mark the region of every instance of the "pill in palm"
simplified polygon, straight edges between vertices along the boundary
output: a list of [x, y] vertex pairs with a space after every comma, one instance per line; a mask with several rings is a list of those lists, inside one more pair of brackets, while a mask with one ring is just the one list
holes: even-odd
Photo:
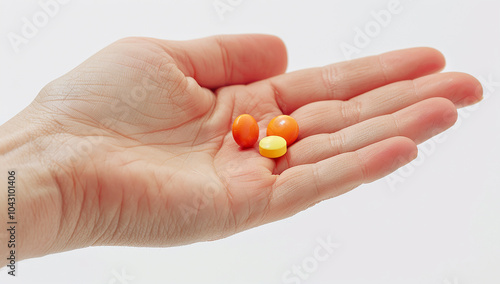
[[295, 142], [297, 138], [299, 133], [299, 129], [298, 124], [295, 119], [290, 116], [286, 115], [279, 115], [271, 120], [267, 128], [267, 135], [269, 136], [273, 135], [283, 137], [286, 141], [288, 146]]
[[242, 114], [235, 119], [232, 125], [232, 132], [235, 142], [239, 145], [244, 148], [248, 147], [252, 147], [257, 141], [259, 136], [259, 128], [257, 123], [255, 119], [251, 115], [247, 114]]
[[268, 136], [264, 138], [259, 142], [259, 151], [262, 156], [269, 158], [277, 158], [283, 156], [287, 151], [287, 144], [286, 140], [282, 137], [278, 136]]

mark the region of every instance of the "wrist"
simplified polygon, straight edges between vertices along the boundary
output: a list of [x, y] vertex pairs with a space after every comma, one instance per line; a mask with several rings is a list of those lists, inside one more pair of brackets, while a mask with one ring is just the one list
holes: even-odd
[[45, 163], [45, 154], [40, 148], [40, 142], [45, 139], [43, 133], [45, 128], [40, 126], [41, 121], [30, 118], [29, 112], [25, 110], [0, 127], [0, 232], [0, 266], [5, 266], [10, 261], [6, 260], [13, 254], [16, 262], [22, 259], [44, 255], [50, 252], [51, 248], [55, 242], [61, 217], [57, 193], [57, 185], [51, 174], [50, 166]]

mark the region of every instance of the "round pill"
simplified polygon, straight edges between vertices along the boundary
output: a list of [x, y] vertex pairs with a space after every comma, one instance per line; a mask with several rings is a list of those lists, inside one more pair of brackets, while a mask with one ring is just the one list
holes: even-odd
[[259, 142], [259, 151], [262, 156], [270, 158], [277, 158], [283, 156], [287, 151], [287, 144], [286, 140], [282, 137], [278, 136], [268, 136], [264, 138]]
[[288, 146], [295, 142], [297, 138], [299, 133], [299, 129], [298, 124], [295, 119], [287, 115], [279, 115], [271, 120], [267, 128], [267, 135], [269, 136], [273, 135], [283, 137], [286, 141]]
[[239, 145], [244, 148], [248, 147], [252, 147], [257, 141], [259, 136], [259, 128], [257, 123], [255, 119], [251, 115], [247, 114], [242, 114], [235, 119], [232, 125], [232, 132], [235, 142]]

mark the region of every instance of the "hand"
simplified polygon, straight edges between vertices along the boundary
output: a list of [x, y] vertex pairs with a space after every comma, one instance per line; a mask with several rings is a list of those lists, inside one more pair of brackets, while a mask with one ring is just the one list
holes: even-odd
[[[23, 225], [19, 230], [23, 258], [94, 245], [171, 246], [221, 238], [259, 225], [288, 217], [321, 201], [344, 193], [360, 185], [383, 177], [417, 156], [416, 145], [451, 126], [457, 118], [456, 108], [477, 102], [482, 96], [481, 86], [473, 77], [460, 73], [432, 74], [444, 68], [444, 59], [440, 53], [430, 48], [415, 48], [284, 74], [287, 62], [285, 47], [278, 38], [261, 35], [218, 36], [181, 42], [142, 38], [128, 38], [110, 45], [64, 76], [48, 84], [29, 107], [2, 127], [2, 166], [18, 168], [18, 181], [24, 181], [24, 191], [19, 191], [18, 211]], [[300, 128], [299, 140], [290, 147], [286, 155], [276, 160], [260, 156], [257, 145], [251, 149], [240, 149], [231, 136], [231, 124], [235, 117], [244, 113], [250, 114], [259, 122], [260, 138], [264, 137], [268, 122], [277, 115], [288, 114], [296, 119]]]

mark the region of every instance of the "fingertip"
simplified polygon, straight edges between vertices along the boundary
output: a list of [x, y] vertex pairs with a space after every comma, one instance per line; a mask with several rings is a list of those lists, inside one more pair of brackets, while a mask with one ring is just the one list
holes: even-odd
[[443, 131], [452, 126], [456, 122], [458, 118], [458, 114], [456, 106], [453, 102], [448, 99], [440, 97], [436, 97], [428, 100], [430, 104], [440, 111], [438, 113], [439, 117], [440, 127], [437, 128], [439, 132]]
[[451, 98], [454, 103], [456, 107], [463, 107], [474, 104], [478, 102], [482, 99], [483, 90], [480, 82], [476, 78], [469, 74], [461, 72], [448, 72], [444, 73], [438, 74], [438, 80], [435, 81], [435, 84], [439, 84], [444, 91], [453, 94]]
[[235, 76], [226, 83], [239, 84], [245, 84], [250, 83], [284, 73], [287, 67], [287, 54], [284, 42], [277, 36], [266, 34], [242, 34], [240, 35], [224, 35], [218, 36], [220, 45], [224, 45], [229, 58], [232, 58], [231, 63]]
[[404, 71], [405, 73], [398, 74], [396, 75], [400, 77], [404, 74], [404, 77], [415, 78], [427, 75], [441, 71], [445, 66], [446, 62], [442, 53], [434, 48], [426, 47], [415, 47], [406, 49], [398, 50], [382, 54], [382, 60], [386, 66], [400, 66], [404, 62], [411, 67]]
[[455, 105], [448, 99], [441, 97], [433, 97], [416, 103], [395, 113], [395, 120], [398, 121], [398, 134], [410, 138], [418, 144], [442, 132], [452, 126], [456, 122], [458, 115]]
[[458, 115], [456, 107], [454, 103], [450, 100], [446, 98], [442, 97], [433, 97], [420, 102], [415, 105], [418, 106], [422, 109], [428, 110], [426, 111], [431, 114], [430, 118], [432, 121], [427, 121], [423, 116], [425, 115], [419, 114], [421, 118], [421, 122], [426, 122], [430, 123], [434, 121], [442, 127], [439, 128], [441, 132], [443, 127], [446, 129], [455, 123], [457, 119]]
[[387, 147], [387, 150], [390, 155], [396, 157], [400, 163], [399, 167], [409, 162], [415, 158], [418, 154], [418, 149], [416, 143], [411, 139], [407, 137], [403, 136], [396, 136], [387, 139], [378, 143], [382, 145]]
[[407, 137], [403, 137], [397, 136], [399, 137], [393, 137], [393, 143], [399, 147], [397, 152], [394, 157], [392, 168], [387, 171], [384, 176], [389, 174], [406, 165], [418, 157], [418, 151], [417, 144], [413, 140]]
[[249, 36], [254, 38], [258, 43], [261, 47], [262, 51], [269, 54], [266, 58], [271, 59], [273, 64], [269, 65], [270, 69], [270, 75], [276, 75], [284, 73], [287, 69], [288, 61], [287, 49], [285, 44], [283, 40], [277, 36], [268, 34], [250, 34]]
[[428, 59], [430, 63], [429, 66], [430, 70], [434, 70], [435, 72], [443, 70], [446, 64], [446, 60], [443, 54], [438, 50], [434, 48], [430, 47], [420, 47], [421, 52], [423, 53], [424, 57]]
[[364, 182], [367, 183], [372, 182], [389, 174], [401, 167], [407, 164], [416, 158], [418, 154], [418, 150], [414, 141], [406, 137], [396, 136], [397, 137], [392, 137], [376, 143], [362, 149], [358, 150], [358, 155], [364, 164], [365, 172]]
[[391, 143], [393, 143], [399, 147], [398, 151], [399, 151], [398, 156], [404, 158], [402, 161], [403, 164], [399, 166], [401, 166], [411, 161], [417, 157], [418, 153], [418, 149], [416, 143], [411, 139], [407, 137], [401, 136], [395, 136], [397, 137], [389, 138], [389, 139]]
[[463, 98], [455, 102], [456, 107], [465, 107], [477, 103], [482, 100], [483, 96], [483, 88], [481, 83], [478, 79], [471, 75], [466, 73], [458, 72], [452, 72], [452, 85], [457, 93], [461, 93]]

